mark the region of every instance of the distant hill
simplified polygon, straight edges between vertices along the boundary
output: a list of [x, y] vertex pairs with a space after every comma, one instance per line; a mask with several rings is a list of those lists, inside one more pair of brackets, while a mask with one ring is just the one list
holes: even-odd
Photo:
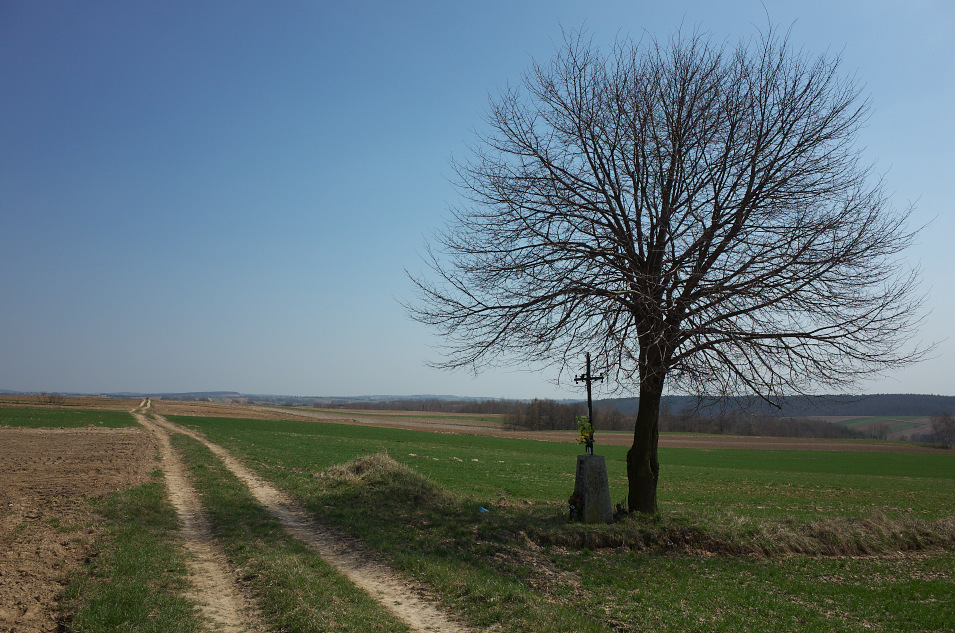
[[146, 397], [159, 399], [180, 400], [207, 400], [220, 401], [243, 397], [241, 393], [232, 391], [209, 391], [205, 392], [189, 392], [167, 393], [131, 392], [122, 392], [105, 394], [111, 397], [129, 398]]
[[[832, 395], [815, 397], [795, 396], [783, 398], [779, 409], [764, 402], [748, 398], [735, 398], [720, 402], [708, 401], [686, 396], [665, 396], [661, 405], [662, 410], [677, 413], [697, 409], [704, 415], [714, 414], [723, 411], [735, 411], [744, 410], [768, 416], [801, 418], [806, 417], [829, 416], [863, 417], [872, 416], [930, 416], [944, 412], [955, 413], [955, 396], [947, 396], [916, 394], [877, 394], [873, 395]], [[625, 415], [635, 415], [639, 404], [639, 398], [602, 399], [601, 403], [612, 406]]]
[[97, 393], [62, 392], [30, 392], [10, 390], [0, 390], [0, 395], [44, 395], [48, 393], [52, 393], [56, 395], [74, 397], [97, 397], [120, 398], [141, 398], [146, 397], [159, 399], [161, 398], [175, 400], [197, 400], [201, 399], [212, 400], [224, 400], [242, 397], [240, 393], [232, 391], [184, 392], [169, 393], [153, 392], [119, 392]]

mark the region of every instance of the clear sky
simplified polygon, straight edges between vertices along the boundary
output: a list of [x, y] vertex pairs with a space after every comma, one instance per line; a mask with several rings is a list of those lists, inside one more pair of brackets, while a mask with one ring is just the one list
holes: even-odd
[[291, 1], [287, 2], [205, 1], [65, 2], [0, 0], [0, 389], [77, 392], [230, 390], [297, 395], [444, 394], [495, 397], [578, 397], [583, 392], [572, 384], [555, 386], [553, 371], [442, 372], [423, 365], [436, 357], [434, 334], [406, 316], [397, 300], [413, 295], [404, 268], [417, 273], [426, 236], [441, 225], [457, 194], [450, 184], [449, 156], [464, 154], [490, 94], [518, 80], [533, 59], [547, 61], [565, 28], [587, 27], [600, 44], [621, 35], [664, 37], [682, 24], [733, 44], [771, 21], [792, 29], [791, 41], [813, 53], [843, 54], [843, 70], [864, 84], [874, 111], [859, 140], [900, 208], [916, 202], [915, 224], [931, 223], [908, 257], [923, 268], [929, 308], [921, 339], [940, 342], [935, 359], [860, 386], [858, 391], [955, 394], [955, 339], [948, 338], [955, 311], [955, 221], [951, 193], [955, 178], [955, 4], [948, 0], [746, 0], [454, 2]]

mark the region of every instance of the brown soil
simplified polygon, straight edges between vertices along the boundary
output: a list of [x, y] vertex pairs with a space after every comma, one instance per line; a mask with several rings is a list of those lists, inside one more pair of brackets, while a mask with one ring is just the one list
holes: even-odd
[[95, 517], [85, 497], [100, 497], [144, 482], [154, 466], [155, 445], [147, 431], [134, 428], [112, 429], [94, 428], [61, 430], [4, 428], [0, 429], [0, 632], [37, 632], [56, 631], [59, 617], [57, 601], [71, 572], [87, 558], [98, 534]]
[[274, 409], [249, 405], [212, 402], [188, 402], [150, 399], [152, 411], [161, 415], [200, 416], [205, 417], [232, 417], [248, 419], [268, 419], [272, 420], [306, 418], [306, 415], [298, 415], [294, 412], [288, 410]]

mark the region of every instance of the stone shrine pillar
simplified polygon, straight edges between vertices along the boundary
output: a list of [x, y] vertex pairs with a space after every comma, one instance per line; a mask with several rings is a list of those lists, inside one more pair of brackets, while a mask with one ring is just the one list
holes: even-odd
[[577, 456], [577, 468], [574, 492], [582, 501], [581, 518], [586, 523], [610, 523], [613, 519], [607, 471], [604, 457], [599, 455], [584, 454]]

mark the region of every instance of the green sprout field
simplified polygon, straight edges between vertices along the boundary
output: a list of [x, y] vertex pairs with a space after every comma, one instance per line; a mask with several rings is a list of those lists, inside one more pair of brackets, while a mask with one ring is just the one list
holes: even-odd
[[[630, 517], [608, 526], [586, 526], [566, 522], [566, 501], [573, 490], [575, 445], [320, 423], [181, 417], [175, 422], [199, 430], [308, 506], [321, 521], [355, 535], [399, 569], [434, 588], [444, 603], [476, 625], [516, 631], [947, 631], [955, 626], [955, 458], [947, 454], [661, 449], [661, 517]], [[605, 447], [613, 499], [624, 499], [626, 491], [623, 447]], [[359, 476], [340, 476], [359, 457], [378, 454], [408, 468], [351, 469]]]
[[13, 426], [29, 428], [74, 428], [91, 426], [113, 428], [136, 426], [135, 420], [127, 412], [110, 410], [94, 409], [76, 409], [17, 407], [0, 407], [0, 426]]

